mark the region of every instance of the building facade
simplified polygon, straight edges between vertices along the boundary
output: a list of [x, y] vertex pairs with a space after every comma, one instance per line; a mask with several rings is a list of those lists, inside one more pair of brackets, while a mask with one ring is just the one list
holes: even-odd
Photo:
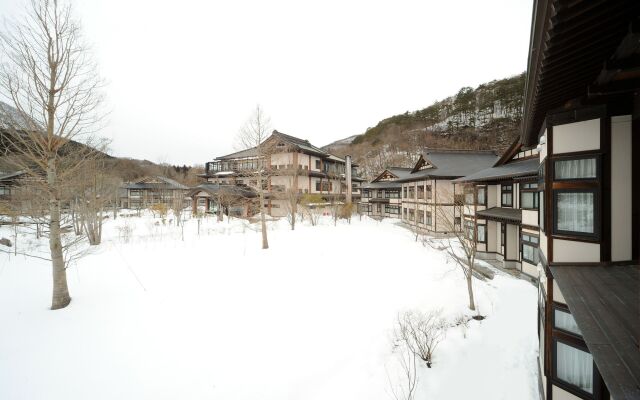
[[536, 148], [523, 148], [518, 139], [493, 166], [454, 181], [460, 192], [464, 193], [463, 227], [473, 232], [466, 237], [475, 239], [477, 258], [500, 261], [504, 268], [517, 269], [531, 278], [538, 279], [538, 251], [539, 239], [538, 216], [538, 172], [539, 158]]
[[138, 209], [148, 208], [158, 204], [163, 204], [169, 207], [179, 203], [186, 207], [190, 204], [187, 195], [188, 187], [174, 180], [161, 176], [155, 176], [151, 177], [145, 177], [124, 185], [120, 189], [119, 202], [121, 208]]
[[600, 399], [639, 399], [640, 395], [640, 83], [640, 1], [595, 2], [566, 2], [558, 0], [538, 0], [534, 5], [521, 141], [523, 146], [537, 146], [539, 153], [538, 185], [539, 207], [539, 261], [540, 267], [538, 316], [540, 385], [546, 400]]
[[[267, 138], [261, 147], [265, 149], [262, 156], [258, 156], [258, 150], [253, 148], [219, 157], [213, 161], [206, 163], [205, 173], [202, 177], [209, 183], [225, 185], [241, 185], [257, 190], [257, 182], [256, 173], [261, 172], [263, 179], [263, 189], [265, 193], [265, 205], [270, 215], [276, 217], [287, 215], [291, 196], [300, 199], [305, 195], [317, 195], [327, 202], [344, 202], [350, 194], [356, 203], [360, 196], [361, 184], [364, 180], [358, 176], [357, 165], [352, 163], [349, 158], [344, 159], [328, 153], [313, 145], [309, 141], [290, 136], [274, 130], [272, 135]], [[350, 163], [351, 187], [348, 191], [347, 184], [349, 176], [347, 169]]]
[[494, 164], [499, 157], [492, 151], [454, 150], [435, 150], [428, 150], [421, 155], [409, 174], [396, 182], [401, 183], [401, 201], [402, 207], [400, 215], [404, 223], [421, 231], [426, 232], [446, 234], [451, 232], [460, 230], [463, 217], [460, 206], [464, 193], [456, 191], [455, 179], [468, 175], [480, 169], [484, 169]]
[[413, 168], [390, 167], [386, 169], [370, 182], [362, 185], [362, 195], [358, 207], [358, 213], [376, 218], [382, 218], [386, 217], [397, 218], [401, 218], [402, 202], [401, 194], [402, 190], [402, 183], [397, 180], [407, 177]]

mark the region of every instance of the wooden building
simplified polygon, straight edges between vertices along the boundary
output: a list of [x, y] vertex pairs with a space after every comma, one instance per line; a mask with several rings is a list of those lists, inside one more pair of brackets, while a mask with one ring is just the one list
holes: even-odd
[[454, 180], [459, 192], [464, 192], [464, 206], [463, 226], [474, 231], [469, 237], [473, 237], [476, 243], [477, 257], [481, 259], [496, 260], [501, 262], [503, 267], [517, 269], [533, 278], [538, 279], [538, 246], [539, 240], [538, 217], [538, 175], [539, 157], [536, 148], [523, 148], [518, 139], [493, 166], [462, 178]]
[[387, 217], [396, 218], [400, 218], [401, 214], [402, 204], [401, 194], [402, 190], [402, 183], [397, 181], [408, 176], [413, 168], [389, 167], [383, 171], [369, 183], [362, 184], [362, 193], [358, 207], [358, 211], [362, 214], [380, 218]]
[[[220, 157], [206, 164], [205, 172], [202, 176], [207, 182], [223, 185], [238, 185], [257, 189], [256, 173], [261, 172], [264, 178], [262, 190], [265, 190], [265, 205], [270, 215], [278, 217], [287, 215], [287, 198], [293, 194], [300, 198], [306, 194], [320, 195], [328, 202], [334, 201], [343, 202], [350, 193], [355, 203], [360, 196], [360, 184], [365, 180], [358, 176], [356, 164], [351, 163], [350, 158], [344, 159], [328, 153], [313, 145], [309, 141], [279, 132], [274, 130], [262, 145], [265, 150], [264, 155], [259, 158], [257, 148], [248, 149]], [[350, 163], [351, 188], [347, 189], [348, 174], [347, 169]]]
[[640, 1], [596, 1], [537, 0], [534, 5], [528, 66], [521, 143], [526, 148], [537, 145], [539, 152], [539, 258], [540, 266], [538, 319], [540, 349], [539, 360], [541, 393], [548, 400], [595, 399], [640, 400], [640, 44]]
[[461, 201], [463, 193], [457, 193], [453, 180], [492, 166], [499, 157], [492, 151], [429, 149], [422, 154], [408, 175], [398, 180], [402, 189], [401, 197], [402, 203], [401, 217], [403, 222], [425, 232], [446, 234], [461, 228], [461, 221], [463, 216], [460, 207], [456, 207], [456, 202]]
[[174, 180], [161, 176], [155, 176], [151, 177], [145, 177], [124, 185], [120, 188], [119, 195], [120, 208], [139, 209], [148, 208], [157, 204], [164, 204], [170, 207], [180, 201], [185, 206], [189, 206], [190, 202], [187, 196], [188, 187]]

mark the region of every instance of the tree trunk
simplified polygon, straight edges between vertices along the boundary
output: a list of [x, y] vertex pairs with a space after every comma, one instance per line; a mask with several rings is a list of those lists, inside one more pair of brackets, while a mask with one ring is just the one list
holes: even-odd
[[[259, 186], [260, 188], [260, 206], [261, 220], [262, 242], [262, 249], [269, 249], [267, 234], [266, 219], [265, 215], [264, 202], [264, 194], [260, 186]], [[259, 185], [260, 185], [261, 185], [261, 181], [259, 181]]]
[[64, 308], [70, 303], [71, 299], [68, 288], [66, 274], [62, 245], [60, 221], [61, 217], [60, 205], [55, 191], [56, 181], [56, 172], [54, 160], [50, 160], [47, 171], [48, 182], [51, 192], [49, 201], [50, 223], [49, 243], [52, 261], [53, 283], [52, 305], [50, 309], [54, 310]]
[[472, 274], [472, 270], [470, 270], [466, 278], [467, 282], [468, 291], [469, 297], [469, 306], [470, 310], [475, 311], [475, 306], [473, 290], [472, 285], [472, 279], [473, 275]]

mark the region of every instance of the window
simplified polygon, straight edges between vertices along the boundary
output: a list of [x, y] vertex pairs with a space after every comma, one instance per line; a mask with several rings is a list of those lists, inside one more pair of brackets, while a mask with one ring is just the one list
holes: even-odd
[[430, 185], [426, 185], [426, 198], [428, 199], [432, 199], [432, 186]]
[[421, 210], [417, 210], [417, 222], [421, 224], [424, 224], [424, 212]]
[[594, 372], [592, 355], [586, 351], [563, 342], [556, 339], [554, 343], [556, 356], [555, 359], [554, 374], [556, 378], [584, 392], [591, 394], [593, 393], [593, 378]]
[[387, 213], [392, 214], [398, 215], [399, 214], [400, 208], [399, 206], [387, 205], [386, 204], [386, 209]]
[[385, 198], [389, 198], [396, 199], [400, 197], [400, 193], [399, 192], [395, 190], [391, 191], [390, 190], [386, 190], [385, 193]]
[[417, 188], [417, 198], [420, 199], [424, 199], [424, 185], [419, 185]]
[[554, 193], [554, 229], [555, 233], [567, 233], [577, 235], [581, 235], [592, 236], [596, 234], [596, 194], [595, 190], [556, 190]]
[[432, 224], [432, 212], [430, 211], [426, 211], [426, 225], [431, 226]]
[[480, 205], [486, 205], [486, 187], [484, 186], [478, 186], [477, 189], [477, 204]]
[[513, 199], [512, 195], [513, 189], [512, 184], [503, 184], [501, 187], [501, 205], [504, 207], [512, 207], [513, 205]]
[[365, 189], [366, 190], [363, 190], [362, 196], [363, 198], [367, 198], [371, 197], [369, 195], [369, 190]]
[[537, 191], [538, 187], [538, 183], [520, 183], [520, 208], [525, 209], [538, 209], [538, 204], [539, 196]]
[[467, 205], [473, 205], [474, 203], [474, 195], [473, 186], [467, 186], [465, 187], [464, 196], [464, 203]]
[[461, 217], [454, 217], [454, 224], [456, 229], [460, 229], [459, 228], [461, 224]]
[[321, 168], [321, 161], [319, 160], [315, 160], [315, 169], [320, 170]]
[[408, 197], [411, 199], [415, 199], [415, 186], [410, 186], [409, 188]]
[[484, 243], [486, 243], [486, 225], [484, 224], [478, 224], [477, 227], [477, 242]]
[[522, 259], [530, 264], [537, 265], [539, 260], [538, 255], [539, 237], [530, 234], [522, 233], [521, 237], [522, 249]]
[[582, 334], [574, 319], [572, 315], [568, 310], [564, 310], [556, 307], [554, 310], [554, 316], [553, 314], [554, 322], [554, 327], [563, 331], [580, 336], [582, 336]]
[[383, 196], [383, 190], [377, 190], [377, 195], [376, 197], [378, 198], [382, 198]]
[[407, 219], [407, 208], [403, 208], [403, 218], [406, 219]]
[[415, 210], [413, 209], [409, 209], [409, 220], [411, 221], [415, 221]]
[[466, 238], [470, 240], [474, 240], [475, 235], [474, 234], [475, 229], [474, 228], [474, 222], [471, 220], [465, 220], [465, 234]]
[[592, 156], [587, 158], [559, 159], [554, 161], [554, 180], [571, 180], [588, 179], [588, 180], [597, 178], [597, 166], [598, 164], [596, 156]]
[[403, 198], [407, 198], [407, 187], [403, 187]]

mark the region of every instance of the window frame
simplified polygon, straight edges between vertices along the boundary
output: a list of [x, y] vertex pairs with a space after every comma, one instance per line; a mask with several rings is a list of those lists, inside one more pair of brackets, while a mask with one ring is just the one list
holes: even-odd
[[[487, 195], [488, 189], [487, 185], [479, 185], [477, 187], [476, 185], [476, 190], [475, 197], [477, 206], [478, 205], [486, 206], [487, 204]], [[481, 189], [483, 190], [484, 194], [483, 199], [485, 200], [482, 202], [479, 201], [480, 197], [479, 193]]]
[[[553, 182], [581, 182], [598, 181], [602, 175], [602, 157], [600, 153], [595, 153], [591, 153], [581, 154], [565, 154], [561, 155], [553, 156], [551, 160], [551, 165], [552, 173], [551, 177]], [[559, 161], [570, 161], [587, 159], [591, 159], [595, 159], [596, 165], [596, 177], [576, 178], [556, 178], [556, 163]]]
[[[475, 226], [475, 233], [476, 243], [481, 243], [486, 244], [487, 242], [487, 224], [480, 224], [476, 223]], [[482, 240], [478, 240], [476, 239], [480, 236], [478, 232], [480, 227], [482, 227], [484, 232], [484, 239]]]
[[[595, 242], [600, 241], [601, 235], [601, 225], [600, 221], [601, 215], [601, 205], [600, 192], [599, 188], [573, 188], [569, 189], [553, 189], [552, 206], [552, 231], [555, 236], [571, 238], [577, 238]], [[594, 197], [593, 207], [594, 211], [594, 226], [593, 233], [583, 232], [577, 232], [558, 229], [558, 214], [557, 210], [558, 202], [558, 195], [563, 193], [592, 193]]]
[[432, 216], [432, 212], [430, 211], [425, 211], [425, 225], [430, 226], [432, 226], [433, 222]]
[[572, 336], [580, 340], [584, 340], [581, 334], [569, 331], [560, 327], [556, 326], [556, 313], [555, 315], [556, 310], [562, 312], [568, 313], [568, 314], [572, 315], [572, 314], [567, 306], [559, 303], [553, 303], [552, 308], [551, 323], [554, 330], [558, 332], [562, 332], [563, 334]]
[[[538, 252], [540, 247], [539, 245], [540, 239], [539, 235], [532, 234], [520, 231], [520, 245], [521, 257], [522, 261], [525, 261], [530, 264], [535, 265], [539, 264], [539, 259], [536, 261], [525, 258], [524, 247], [526, 245], [535, 248], [534, 253], [539, 256]], [[538, 239], [538, 243], [525, 239], [524, 236], [535, 237]]]
[[[501, 185], [500, 200], [500, 206], [503, 207], [513, 208], [514, 206], [513, 185], [515, 184], [512, 182], [510, 183], [502, 183]], [[507, 193], [511, 195], [511, 200], [509, 205], [508, 203], [508, 205], [504, 203], [504, 195], [507, 194]], [[511, 188], [508, 190], [504, 190], [505, 186], [509, 186]]]
[[[540, 184], [536, 181], [526, 181], [519, 183], [519, 194], [520, 198], [519, 201], [520, 209], [529, 210], [539, 210], [540, 201], [539, 190]], [[522, 199], [524, 194], [528, 194], [531, 193], [534, 199], [534, 207], [532, 208], [524, 207]], [[524, 188], [523, 185], [530, 185], [535, 184], [537, 188]]]
[[560, 337], [553, 335], [551, 339], [552, 353], [551, 372], [551, 376], [553, 380], [553, 384], [575, 395], [588, 399], [597, 399], [596, 394], [600, 392], [599, 383], [599, 379], [600, 377], [594, 360], [592, 360], [592, 371], [593, 393], [590, 393], [577, 386], [558, 377], [557, 370], [558, 355], [557, 350], [558, 341], [563, 344], [588, 353], [591, 354], [587, 346], [579, 341], [567, 340], [563, 337]]

